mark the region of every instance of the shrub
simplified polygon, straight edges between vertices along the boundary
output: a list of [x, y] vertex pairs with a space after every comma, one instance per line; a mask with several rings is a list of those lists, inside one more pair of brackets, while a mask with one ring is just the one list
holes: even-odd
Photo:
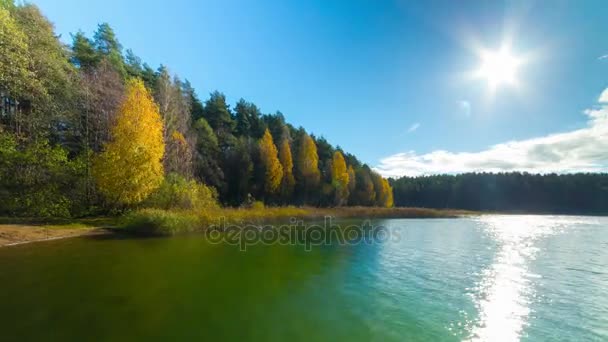
[[250, 208], [252, 209], [256, 209], [258, 210], [266, 208], [264, 202], [260, 201], [255, 201], [251, 203]]
[[131, 212], [125, 215], [122, 220], [122, 227], [129, 231], [141, 234], [158, 235], [172, 235], [178, 233], [191, 232], [197, 230], [200, 226], [200, 221], [196, 214], [189, 212], [182, 211], [178, 212], [158, 209], [143, 209], [137, 211]]
[[166, 176], [160, 187], [154, 192], [150, 196], [146, 201], [146, 206], [154, 208], [165, 209], [173, 209], [196, 210], [218, 208], [217, 193], [214, 188], [205, 185], [192, 180], [188, 180], [174, 173]]
[[73, 206], [73, 202], [78, 200], [79, 193], [82, 189], [78, 178], [84, 169], [84, 164], [69, 159], [67, 151], [57, 146], [51, 146], [47, 141], [42, 139], [24, 144], [20, 143], [15, 135], [0, 131], [0, 214], [14, 216], [49, 217], [69, 217]]

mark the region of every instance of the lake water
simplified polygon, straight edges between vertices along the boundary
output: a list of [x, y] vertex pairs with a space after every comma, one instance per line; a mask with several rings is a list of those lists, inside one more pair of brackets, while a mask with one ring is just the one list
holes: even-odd
[[387, 238], [353, 244], [334, 244], [312, 247], [309, 252], [303, 245], [257, 244], [242, 251], [235, 245], [211, 243], [200, 235], [165, 238], [78, 238], [0, 248], [0, 339], [4, 341], [45, 340], [137, 340], [324, 341], [344, 340], [359, 341], [550, 341], [608, 341], [608, 218], [549, 216], [484, 216], [479, 218], [373, 221], [386, 228]]

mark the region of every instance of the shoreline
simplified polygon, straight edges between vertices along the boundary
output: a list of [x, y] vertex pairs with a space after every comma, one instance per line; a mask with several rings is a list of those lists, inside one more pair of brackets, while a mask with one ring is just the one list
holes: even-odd
[[37, 242], [49, 241], [76, 237], [108, 234], [113, 233], [102, 227], [78, 228], [73, 228], [65, 227], [65, 228], [19, 224], [0, 224], [0, 248], [5, 247], [15, 246]]

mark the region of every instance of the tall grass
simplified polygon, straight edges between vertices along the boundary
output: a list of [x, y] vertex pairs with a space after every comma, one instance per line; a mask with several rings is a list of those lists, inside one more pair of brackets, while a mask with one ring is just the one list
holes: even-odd
[[293, 218], [300, 220], [309, 220], [320, 219], [328, 216], [336, 218], [359, 218], [363, 219], [382, 218], [451, 218], [473, 214], [473, 212], [454, 210], [443, 210], [420, 208], [383, 208], [361, 207], [322, 208], [300, 207], [266, 207], [264, 208], [212, 208], [200, 210], [177, 210], [143, 209], [129, 213], [122, 220], [121, 226], [128, 231], [142, 234], [165, 235], [201, 231], [221, 221], [228, 225], [266, 224], [286, 222]]

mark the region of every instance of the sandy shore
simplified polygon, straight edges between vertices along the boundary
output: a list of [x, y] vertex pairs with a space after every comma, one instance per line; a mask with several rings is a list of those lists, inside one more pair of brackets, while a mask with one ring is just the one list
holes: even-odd
[[70, 228], [51, 228], [43, 226], [12, 224], [8, 224], [4, 225], [0, 225], [0, 247], [40, 241], [51, 240], [79, 236], [95, 234], [103, 234], [107, 231], [99, 228], [78, 228], [74, 229]]

